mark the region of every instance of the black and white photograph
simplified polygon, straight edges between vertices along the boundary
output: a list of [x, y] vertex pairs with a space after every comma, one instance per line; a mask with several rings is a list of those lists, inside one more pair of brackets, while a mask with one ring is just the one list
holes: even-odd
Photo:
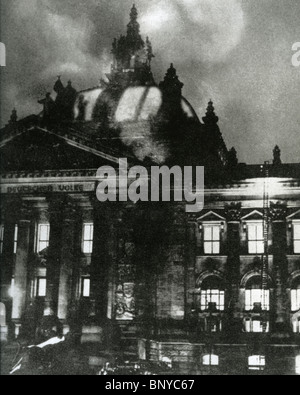
[[198, 376], [300, 376], [300, 0], [135, 0], [81, 0], [0, 0], [0, 349], [0, 376], [108, 376], [99, 380], [99, 390], [128, 390], [133, 393], [150, 390], [170, 390], [197, 391], [201, 388]]

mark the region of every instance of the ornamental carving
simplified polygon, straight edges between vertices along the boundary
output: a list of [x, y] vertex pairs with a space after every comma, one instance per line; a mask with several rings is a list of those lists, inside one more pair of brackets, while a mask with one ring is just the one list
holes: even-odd
[[287, 217], [287, 204], [278, 202], [276, 203], [271, 202], [270, 207], [270, 217], [272, 221], [285, 221], [286, 215]]
[[132, 281], [131, 283], [125, 283], [121, 284], [117, 287], [116, 298], [116, 307], [115, 305], [116, 319], [119, 320], [133, 320], [135, 317], [135, 295], [134, 297], [135, 289], [135, 285]]
[[225, 215], [227, 219], [228, 222], [236, 221], [240, 221], [241, 219], [242, 208], [242, 204], [240, 203], [232, 203], [230, 204], [225, 206]]

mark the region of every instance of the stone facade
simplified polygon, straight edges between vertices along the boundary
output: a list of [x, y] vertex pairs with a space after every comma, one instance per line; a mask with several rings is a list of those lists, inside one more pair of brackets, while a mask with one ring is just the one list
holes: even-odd
[[[1, 341], [21, 335], [32, 336], [45, 308], [51, 307], [68, 330], [81, 334], [82, 344], [95, 343], [112, 349], [120, 347], [125, 352], [154, 361], [170, 360], [182, 373], [209, 374], [234, 374], [255, 373], [296, 374], [296, 359], [300, 354], [299, 294], [300, 280], [300, 165], [281, 164], [278, 146], [274, 152], [274, 165], [268, 165], [268, 177], [263, 173], [261, 167], [238, 164], [235, 150], [227, 150], [218, 126], [218, 119], [211, 101], [202, 124], [181, 92], [183, 87], [172, 64], [158, 89], [151, 74], [152, 47], [148, 38], [146, 42], [141, 39], [134, 7], [126, 36], [113, 43], [114, 63], [105, 86], [77, 93], [70, 84], [65, 88], [60, 80], [55, 85], [58, 101], [51, 103], [49, 97], [42, 101], [44, 111], [42, 116], [32, 116], [19, 121], [14, 110], [10, 124], [1, 131], [1, 307]], [[100, 203], [96, 198], [97, 168], [103, 165], [117, 166], [119, 158], [127, 158], [130, 164], [158, 164], [205, 165], [205, 207], [201, 213], [192, 215], [185, 212], [185, 203], [123, 202]], [[137, 98], [141, 91], [144, 95], [132, 118], [132, 108], [123, 108], [122, 98]], [[120, 334], [120, 344], [110, 341], [105, 334], [106, 330]], [[88, 102], [91, 92], [99, 94], [95, 103]], [[142, 60], [136, 57], [135, 51], [144, 53]], [[264, 190], [267, 182], [268, 188], [267, 205]]]

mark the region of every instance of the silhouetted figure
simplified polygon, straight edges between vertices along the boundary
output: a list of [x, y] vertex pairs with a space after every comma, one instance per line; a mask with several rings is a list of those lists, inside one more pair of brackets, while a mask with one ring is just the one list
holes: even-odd
[[43, 105], [43, 119], [44, 121], [48, 121], [54, 118], [55, 112], [55, 103], [53, 99], [52, 100], [51, 95], [49, 92], [45, 95], [47, 96], [43, 99], [38, 101], [38, 103]]

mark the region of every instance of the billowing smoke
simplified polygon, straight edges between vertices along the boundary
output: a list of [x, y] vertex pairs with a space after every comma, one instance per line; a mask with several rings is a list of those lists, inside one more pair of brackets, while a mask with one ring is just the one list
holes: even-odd
[[[261, 162], [270, 158], [274, 144], [279, 144], [283, 151], [283, 160], [299, 160], [300, 135], [299, 130], [300, 119], [299, 104], [299, 69], [291, 67], [292, 44], [299, 40], [299, 26], [300, 2], [296, 0], [274, 1], [240, 0], [135, 0], [140, 14], [141, 34], [150, 37], [156, 57], [153, 61], [153, 69], [157, 83], [161, 81], [170, 63], [174, 63], [181, 81], [185, 84], [184, 93], [201, 118], [204, 114], [207, 101], [212, 98], [220, 119], [220, 126], [228, 146], [236, 145], [241, 160], [249, 162]], [[64, 83], [71, 79], [75, 88], [79, 90], [97, 86], [99, 81], [110, 69], [112, 39], [125, 32], [133, 0], [2, 0], [1, 5], [1, 40], [7, 46], [7, 67], [0, 70], [1, 92], [1, 126], [6, 123], [13, 107], [17, 108], [20, 117], [39, 112], [42, 108], [36, 103], [47, 91], [51, 91], [57, 76], [61, 75]]]

